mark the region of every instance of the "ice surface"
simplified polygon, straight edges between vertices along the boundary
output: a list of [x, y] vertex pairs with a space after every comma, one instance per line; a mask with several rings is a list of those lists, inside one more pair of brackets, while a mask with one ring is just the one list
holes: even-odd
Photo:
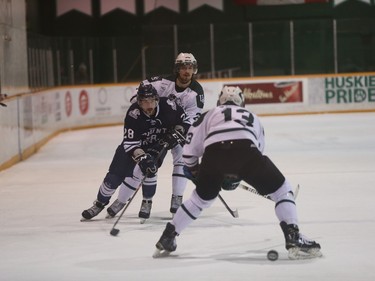
[[[310, 280], [375, 281], [375, 263], [372, 258], [375, 252], [375, 120], [375, 113], [303, 115], [276, 117], [261, 117], [266, 131], [266, 153], [284, 173], [294, 186], [300, 184], [301, 188], [297, 201], [301, 232], [322, 244], [323, 259], [296, 261], [288, 260], [281, 231], [274, 213], [273, 203], [242, 189], [222, 192], [223, 197], [231, 207], [239, 209], [239, 218], [233, 219], [219, 200], [177, 238], [177, 249], [170, 258], [152, 259], [154, 246], [171, 216], [169, 212], [171, 189], [171, 157], [169, 153], [159, 173], [159, 182], [150, 220], [141, 226], [137, 217], [141, 201], [140, 192], [116, 227], [121, 230], [116, 238], [109, 234], [115, 220], [105, 220], [105, 211], [90, 222], [80, 222], [81, 211], [91, 206], [117, 146], [122, 139], [122, 126], [66, 132], [53, 139], [31, 158], [0, 173], [0, 280], [14, 281], [23, 280], [54, 281], [93, 280], [160, 280], [165, 281], [206, 280], [274, 280], [301, 281]], [[273, 263], [265, 258], [269, 249], [277, 250], [281, 258]], [[194, 185], [189, 183], [184, 198], [190, 195]]]

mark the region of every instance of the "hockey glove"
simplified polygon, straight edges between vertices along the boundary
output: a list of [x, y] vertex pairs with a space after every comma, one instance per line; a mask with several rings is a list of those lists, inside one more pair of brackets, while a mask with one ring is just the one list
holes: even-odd
[[199, 163], [198, 165], [191, 167], [189, 167], [185, 165], [183, 166], [183, 170], [185, 177], [192, 181], [195, 184], [197, 184], [197, 180], [199, 172]]
[[222, 189], [227, 190], [235, 190], [239, 185], [241, 181], [237, 176], [233, 175], [234, 176], [228, 176], [224, 177], [223, 181], [222, 182]]
[[[162, 145], [158, 143], [155, 144], [155, 145], [149, 148], [147, 148], [146, 152], [152, 156], [155, 160], [158, 167], [160, 167], [162, 164], [167, 153], [167, 151], [166, 149], [164, 150]], [[157, 162], [156, 160], [157, 158]]]
[[173, 129], [169, 131], [160, 142], [163, 146], [166, 143], [168, 145], [168, 149], [172, 149], [173, 148], [179, 144], [181, 144], [181, 146], [183, 146], [185, 142], [185, 138], [183, 134], [180, 130], [176, 129]]
[[157, 172], [158, 168], [156, 163], [155, 163], [154, 159], [149, 153], [146, 153], [144, 154], [139, 155], [133, 159], [138, 163], [138, 164], [143, 174], [149, 176], [147, 177], [155, 176]]

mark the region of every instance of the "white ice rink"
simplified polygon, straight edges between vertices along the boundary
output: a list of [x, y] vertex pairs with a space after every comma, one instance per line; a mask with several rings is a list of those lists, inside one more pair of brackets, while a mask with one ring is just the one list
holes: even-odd
[[[122, 139], [122, 126], [66, 132], [53, 139], [31, 158], [0, 173], [0, 281], [70, 281], [91, 280], [128, 281], [147, 280], [174, 281], [197, 280], [254, 281], [266, 280], [307, 281], [312, 280], [375, 281], [375, 137], [375, 113], [356, 113], [270, 117], [261, 117], [266, 131], [266, 153], [278, 166], [295, 187], [299, 183], [301, 187], [297, 200], [301, 232], [321, 243], [324, 257], [320, 259], [293, 261], [287, 259], [283, 236], [275, 215], [273, 203], [244, 190], [226, 191], [221, 194], [230, 206], [238, 209], [240, 218], [235, 219], [230, 216], [219, 200], [177, 238], [178, 248], [170, 258], [152, 259], [154, 246], [171, 216], [168, 210], [171, 192], [171, 158], [169, 153], [159, 173], [159, 182], [150, 220], [141, 226], [137, 217], [141, 199], [140, 192], [116, 227], [120, 229], [119, 236], [113, 237], [109, 233], [115, 220], [105, 220], [105, 210], [91, 222], [80, 222], [82, 210], [90, 207], [109, 165], [116, 147]], [[266, 252], [271, 249], [277, 250], [281, 256], [278, 261], [273, 262], [266, 260]], [[190, 196], [193, 186], [190, 182], [184, 197]]]

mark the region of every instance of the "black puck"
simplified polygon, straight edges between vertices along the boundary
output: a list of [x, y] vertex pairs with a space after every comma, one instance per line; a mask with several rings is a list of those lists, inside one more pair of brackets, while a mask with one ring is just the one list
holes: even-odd
[[271, 261], [276, 261], [278, 258], [278, 252], [275, 250], [270, 250], [267, 254], [267, 258]]

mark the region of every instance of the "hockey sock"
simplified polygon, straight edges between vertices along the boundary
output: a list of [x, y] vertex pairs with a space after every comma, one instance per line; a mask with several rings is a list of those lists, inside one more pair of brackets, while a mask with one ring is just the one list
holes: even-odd
[[177, 211], [173, 218], [173, 225], [175, 225], [176, 231], [179, 234], [195, 220], [198, 218], [203, 210], [210, 207], [214, 201], [214, 199], [210, 200], [204, 200], [199, 197], [195, 189], [190, 198], [184, 202], [181, 206]]
[[107, 174], [102, 183], [99, 189], [99, 191], [97, 197], [98, 201], [102, 203], [108, 203], [111, 197], [114, 193], [121, 182], [121, 179], [117, 176], [110, 173], [107, 173]]
[[136, 165], [133, 171], [133, 176], [131, 177], [126, 177], [122, 183], [121, 183], [118, 196], [118, 200], [123, 203], [126, 203], [134, 193], [141, 183], [142, 181], [143, 175], [138, 165]]
[[172, 183], [172, 194], [174, 195], [183, 196], [188, 180], [185, 176], [184, 173], [183, 169], [184, 163], [182, 156], [183, 150], [181, 146], [177, 144], [177, 146], [170, 150], [173, 158], [173, 162]]
[[[136, 187], [134, 187], [126, 183], [127, 178], [126, 177], [124, 181], [120, 186], [119, 193], [117, 198], [120, 202], [125, 203], [130, 199], [136, 190]], [[137, 187], [139, 185], [138, 183]]]
[[143, 183], [142, 186], [143, 199], [144, 198], [149, 198], [147, 199], [153, 198], [154, 194], [155, 195], [157, 183], [157, 176], [153, 176], [155, 177], [146, 178]]
[[174, 195], [183, 196], [188, 180], [185, 176], [183, 170], [183, 166], [179, 165], [175, 165], [173, 168], [172, 181], [172, 194]]
[[280, 188], [275, 192], [270, 195], [271, 199], [276, 202], [275, 208], [275, 212], [280, 222], [284, 221], [288, 224], [293, 224], [298, 225], [298, 219], [296, 206], [293, 193], [290, 185], [287, 179]]

